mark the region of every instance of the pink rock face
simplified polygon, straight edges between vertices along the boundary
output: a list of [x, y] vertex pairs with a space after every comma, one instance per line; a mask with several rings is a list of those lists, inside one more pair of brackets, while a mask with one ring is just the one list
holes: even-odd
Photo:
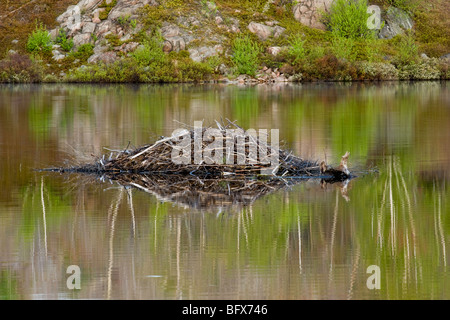
[[272, 36], [276, 38], [280, 36], [285, 30], [286, 29], [279, 26], [272, 27], [265, 24], [253, 22], [251, 22], [248, 26], [249, 31], [257, 35], [260, 40], [264, 41], [268, 39], [268, 38]]
[[297, 21], [307, 26], [318, 29], [325, 30], [325, 25], [321, 21], [321, 16], [323, 12], [328, 12], [333, 0], [301, 0], [293, 7], [293, 11], [294, 17]]

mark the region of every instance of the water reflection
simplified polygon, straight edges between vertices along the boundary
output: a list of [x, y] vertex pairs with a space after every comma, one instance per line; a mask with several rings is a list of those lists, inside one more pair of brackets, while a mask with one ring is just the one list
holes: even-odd
[[[448, 299], [450, 295], [448, 262], [450, 225], [450, 193], [448, 187], [450, 156], [448, 147], [450, 111], [447, 83], [422, 82], [352, 85], [317, 84], [279, 87], [185, 86], [0, 86], [0, 177], [3, 189], [0, 193], [0, 299], [39, 299], [58, 298], [115, 299], [412, 299]], [[145, 144], [159, 135], [169, 135], [179, 124], [204, 119], [211, 122], [221, 116], [236, 120], [246, 128], [280, 128], [280, 136], [296, 155], [322, 160], [325, 152], [330, 163], [349, 149], [352, 155], [350, 168], [364, 169], [375, 165], [380, 173], [361, 176], [349, 182], [343, 198], [342, 185], [322, 185], [315, 180], [276, 190], [252, 201], [250, 205], [233, 210], [198, 210], [163, 201], [144, 192], [105, 181], [84, 183], [78, 177], [34, 172], [33, 168], [91, 160], [90, 153], [101, 154], [104, 148], [124, 148], [130, 140], [135, 145]], [[79, 265], [82, 271], [81, 290], [73, 292], [66, 287], [68, 265]], [[366, 268], [377, 264], [381, 270], [381, 290], [368, 290]]]

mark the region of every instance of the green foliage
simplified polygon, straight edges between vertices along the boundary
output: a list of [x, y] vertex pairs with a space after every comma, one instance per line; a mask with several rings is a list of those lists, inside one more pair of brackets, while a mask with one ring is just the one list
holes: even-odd
[[145, 39], [140, 47], [133, 52], [132, 56], [140, 66], [148, 66], [154, 63], [162, 63], [166, 61], [166, 56], [162, 49], [162, 39], [160, 36], [156, 36], [149, 39]]
[[10, 269], [3, 269], [1, 270], [0, 271], [0, 300], [17, 300], [21, 299], [21, 296], [18, 291], [19, 286], [17, 285], [17, 281], [16, 279], [18, 278], [16, 274], [8, 270]]
[[119, 46], [123, 43], [120, 39], [120, 37], [116, 34], [113, 33], [106, 35], [105, 38], [110, 46], [113, 47]]
[[180, 0], [166, 0], [161, 3], [167, 8], [173, 9], [181, 7], [185, 4], [186, 1]]
[[136, 28], [137, 24], [137, 20], [133, 19], [132, 20], [130, 15], [125, 15], [127, 16], [122, 16], [117, 18], [117, 21], [122, 27], [127, 28], [125, 27], [130, 27], [134, 29]]
[[213, 73], [219, 73], [219, 68], [222, 63], [222, 59], [218, 56], [214, 55], [206, 59], [206, 61], [204, 62], [210, 70], [212, 70]]
[[382, 60], [382, 45], [381, 40], [373, 39], [365, 39], [366, 53], [366, 60], [370, 62], [381, 62]]
[[298, 35], [294, 35], [289, 41], [289, 47], [287, 51], [288, 57], [292, 60], [292, 64], [296, 64], [302, 61], [306, 58], [307, 50], [305, 44], [306, 44], [306, 40], [302, 39], [302, 37]]
[[103, 8], [105, 10], [100, 11], [99, 17], [102, 21], [103, 20], [107, 19], [110, 12], [116, 5], [117, 4], [117, 0], [112, 0], [110, 4], [108, 4], [107, 5], [106, 0], [104, 0], [99, 6], [99, 8]]
[[60, 29], [58, 35], [56, 39], [56, 43], [60, 45], [63, 50], [68, 52], [71, 51], [74, 45], [73, 40], [67, 38], [67, 34], [65, 33], [63, 29]]
[[88, 58], [93, 54], [94, 54], [94, 45], [90, 44], [84, 44], [79, 46], [76, 52], [71, 52], [69, 56], [75, 59], [79, 59], [81, 61], [87, 61]]
[[162, 51], [160, 39], [156, 38], [151, 38], [146, 41], [143, 46], [137, 49], [129, 58], [125, 58], [109, 64], [100, 63], [79, 68], [69, 74], [68, 81], [75, 82], [100, 82], [113, 83], [142, 82], [146, 83], [165, 82], [189, 82], [206, 80], [214, 71], [208, 63], [200, 63], [192, 61], [189, 57], [189, 52], [183, 51], [177, 53], [172, 51], [170, 55], [167, 55]]
[[414, 27], [415, 35], [421, 51], [425, 53], [430, 57], [439, 57], [449, 52], [450, 44], [450, 19], [448, 19], [448, 2], [444, 1], [439, 2], [433, 2], [433, 5], [428, 7], [422, 6], [414, 12], [414, 19], [415, 23]]
[[154, 6], [146, 5], [140, 10], [141, 20], [145, 24], [146, 29], [152, 30], [156, 30], [161, 26], [163, 21], [170, 21], [173, 19], [172, 14], [173, 14], [173, 10], [165, 8], [161, 6]]
[[200, 4], [202, 9], [202, 13], [208, 17], [211, 16], [215, 16], [217, 13], [217, 6], [214, 1], [202, 0], [200, 2]]
[[334, 36], [331, 43], [331, 48], [332, 52], [335, 56], [339, 58], [344, 59], [351, 61], [355, 61], [355, 55], [353, 49], [355, 45], [355, 40], [351, 38], [346, 38], [338, 36]]
[[259, 57], [262, 50], [256, 42], [252, 40], [247, 36], [240, 36], [234, 40], [232, 45], [233, 55], [231, 59], [235, 66], [237, 74], [246, 74], [252, 76], [254, 76], [259, 66]]
[[370, 38], [374, 36], [374, 32], [367, 28], [367, 20], [370, 15], [367, 12], [367, 0], [335, 0], [332, 4], [329, 13], [324, 15], [324, 20], [335, 36], [355, 39], [360, 38]]
[[52, 47], [52, 41], [49, 33], [43, 25], [42, 23], [40, 24], [36, 24], [36, 28], [28, 38], [26, 46], [27, 51], [31, 53], [50, 52]]
[[418, 48], [415, 42], [415, 40], [411, 32], [410, 32], [405, 35], [400, 37], [400, 41], [398, 41], [397, 48], [397, 53], [395, 59], [395, 63], [398, 65], [404, 65], [412, 63], [418, 60]]
[[319, 58], [321, 58], [325, 56], [325, 48], [321, 46], [312, 46], [314, 47], [310, 47], [308, 51], [308, 60], [309, 60], [313, 61]]
[[139, 82], [141, 73], [137, 64], [129, 63], [129, 60], [119, 60], [113, 63], [109, 64], [100, 63], [86, 67], [86, 66], [79, 68], [69, 74], [68, 80], [74, 82], [102, 82], [107, 83], [132, 82]]
[[187, 57], [176, 60], [175, 69], [174, 67], [175, 75], [176, 79], [183, 82], [198, 81], [206, 80], [209, 75], [213, 73], [213, 69], [206, 63], [195, 62], [188, 57]]

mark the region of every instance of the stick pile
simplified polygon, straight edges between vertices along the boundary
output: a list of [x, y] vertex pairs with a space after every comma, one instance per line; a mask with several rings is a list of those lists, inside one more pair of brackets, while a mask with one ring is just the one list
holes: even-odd
[[[174, 134], [169, 137], [164, 137], [152, 144], [133, 149], [117, 150], [109, 150], [109, 155], [104, 155], [93, 163], [76, 167], [55, 169], [54, 171], [67, 172], [78, 172], [102, 174], [133, 174], [194, 176], [202, 179], [209, 178], [222, 179], [231, 177], [258, 177], [262, 176], [284, 178], [292, 177], [299, 178], [316, 177], [330, 180], [343, 181], [351, 176], [346, 166], [349, 152], [342, 157], [341, 165], [337, 168], [328, 167], [325, 162], [306, 160], [294, 155], [289, 151], [279, 149], [277, 144], [273, 146], [267, 142], [267, 138], [255, 137], [229, 120], [226, 125], [217, 122], [217, 128], [213, 128], [215, 133], [214, 138], [208, 137], [211, 127], [202, 127], [189, 130], [185, 129], [181, 134]], [[193, 143], [180, 147], [181, 138]], [[181, 162], [174, 160], [180, 153], [184, 155]], [[234, 135], [229, 135], [231, 127]]]

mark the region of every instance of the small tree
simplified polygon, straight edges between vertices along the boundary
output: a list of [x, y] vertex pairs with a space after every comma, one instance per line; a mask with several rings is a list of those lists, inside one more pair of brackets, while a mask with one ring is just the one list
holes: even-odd
[[36, 24], [36, 28], [29, 37], [26, 46], [27, 51], [31, 53], [50, 52], [52, 45], [52, 41], [49, 33], [43, 25], [42, 23], [40, 24]]
[[296, 64], [304, 60], [306, 56], [307, 53], [305, 45], [306, 41], [299, 35], [297, 35], [292, 37], [289, 41], [290, 47], [289, 47], [287, 52], [289, 56], [292, 60], [292, 64]]
[[252, 76], [254, 76], [259, 66], [259, 56], [261, 52], [261, 49], [258, 44], [247, 36], [242, 36], [235, 39], [232, 46], [233, 51], [233, 55], [231, 58], [236, 68], [237, 73], [242, 74], [246, 74]]

